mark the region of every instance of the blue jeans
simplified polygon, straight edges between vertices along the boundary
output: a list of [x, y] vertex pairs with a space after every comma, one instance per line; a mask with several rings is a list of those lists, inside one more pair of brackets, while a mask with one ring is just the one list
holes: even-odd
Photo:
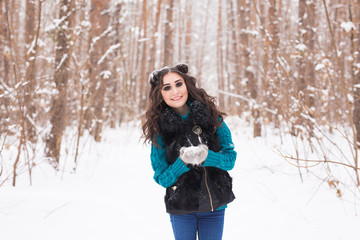
[[221, 240], [222, 238], [224, 222], [225, 209], [212, 212], [202, 213], [197, 213], [182, 215], [170, 215], [170, 217], [174, 234], [176, 240], [196, 240], [196, 236], [198, 233], [198, 240]]

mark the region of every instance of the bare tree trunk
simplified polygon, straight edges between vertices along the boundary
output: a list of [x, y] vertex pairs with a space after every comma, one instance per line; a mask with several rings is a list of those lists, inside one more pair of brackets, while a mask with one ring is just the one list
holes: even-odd
[[[301, 58], [299, 58], [298, 63], [298, 75], [297, 88], [300, 93], [304, 93], [306, 88], [305, 70], [306, 68], [306, 60], [302, 49], [300, 49], [301, 53]], [[304, 17], [306, 16], [306, 0], [299, 0], [299, 27], [298, 32], [299, 34], [298, 38], [302, 40], [301, 43], [304, 44], [303, 35], [306, 30], [305, 21]]]
[[[11, 7], [8, 0], [5, 3], [5, 12], [4, 16], [6, 24], [6, 38], [8, 50], [5, 53], [6, 58], [5, 65], [5, 83], [11, 85], [9, 84], [13, 83], [17, 84], [19, 81], [17, 61], [18, 56], [17, 51], [18, 47], [17, 42], [17, 35], [19, 27], [18, 22], [18, 16], [17, 11], [13, 11], [16, 9], [16, 1], [11, 2]], [[12, 80], [9, 74], [14, 73], [14, 77]]]
[[174, 18], [176, 22], [176, 26], [177, 32], [176, 30], [176, 35], [175, 39], [177, 39], [177, 44], [176, 48], [177, 56], [176, 55], [177, 62], [182, 61], [183, 59], [183, 47], [184, 40], [183, 40], [185, 35], [184, 32], [185, 27], [184, 26], [184, 12], [182, 8], [182, 3], [181, 5], [182, 0], [176, 0], [176, 7], [173, 9], [176, 9], [176, 15]]
[[[3, 82], [1, 82], [2, 87], [1, 94], [3, 94], [7, 87], [18, 82], [17, 71], [17, 63], [13, 60], [17, 58], [14, 55], [14, 41], [12, 21], [11, 8], [8, 0], [4, 2], [0, 2], [2, 7], [1, 12], [2, 16], [1, 20], [3, 20], [2, 29], [3, 44], [1, 47], [6, 51], [3, 51], [3, 63], [4, 61], [3, 68]], [[6, 110], [0, 112], [1, 119], [0, 120], [1, 126], [0, 130], [4, 129], [3, 130], [5, 134], [9, 134], [8, 126], [11, 124], [10, 120], [14, 119], [14, 115], [16, 115], [18, 111], [12, 111], [11, 108], [15, 104], [13, 99], [9, 98], [1, 98], [2, 107]], [[11, 73], [13, 73], [13, 78], [11, 78]], [[0, 135], [3, 134], [1, 130]]]
[[269, 116], [269, 119], [272, 119], [275, 124], [275, 127], [279, 128], [279, 94], [280, 90], [278, 89], [279, 85], [279, 80], [277, 68], [277, 63], [279, 44], [279, 31], [278, 27], [279, 21], [278, 17], [277, 2], [279, 0], [269, 0], [270, 3], [268, 11], [269, 27], [268, 29], [270, 38], [270, 55], [271, 57], [269, 61], [270, 67], [269, 71], [269, 75], [268, 88], [269, 92], [267, 96], [267, 103], [270, 109], [276, 110], [277, 114], [275, 115], [273, 114]]
[[41, 22], [42, 2], [41, 0], [38, 1], [37, 18], [37, 26], [35, 26], [36, 21], [35, 14], [35, 1], [31, 0], [27, 0], [26, 5], [25, 37], [26, 51], [25, 55], [26, 57], [26, 69], [25, 78], [27, 83], [24, 88], [24, 102], [26, 106], [25, 115], [26, 119], [25, 124], [27, 135], [27, 139], [34, 142], [36, 138], [36, 130], [33, 124], [34, 122], [36, 109], [34, 101], [34, 91], [36, 83], [35, 77], [36, 67], [36, 61], [38, 46], [38, 42], [40, 31]]
[[[8, 85], [8, 68], [9, 70], [8, 62], [9, 52], [5, 50], [9, 49], [8, 48], [7, 35], [8, 33], [6, 25], [6, 15], [4, 10], [2, 9], [5, 9], [5, 5], [3, 0], [1, 0], [0, 3], [0, 20], [2, 24], [0, 26], [0, 50], [3, 54], [0, 58], [0, 79], [3, 79], [4, 83]], [[6, 120], [9, 116], [9, 114], [5, 111], [0, 111], [0, 136], [4, 133], [6, 132], [8, 124], [9, 124]], [[8, 101], [7, 99], [1, 98], [0, 99], [0, 105], [4, 107], [4, 109], [7, 109]], [[0, 94], [3, 94], [4, 90], [0, 90]]]
[[[186, 1], [186, 7], [185, 14], [186, 20], [185, 47], [185, 59], [186, 63], [190, 63], [190, 61], [192, 58], [192, 53], [191, 49], [192, 39], [192, 2], [190, 1]], [[221, 2], [218, 3], [221, 5]]]
[[60, 23], [58, 32], [57, 33], [57, 38], [55, 62], [54, 81], [56, 85], [57, 93], [53, 98], [50, 111], [51, 117], [50, 122], [52, 126], [50, 134], [47, 136], [46, 147], [46, 153], [48, 157], [50, 157], [55, 168], [58, 168], [63, 132], [65, 128], [67, 97], [67, 88], [69, 77], [69, 68], [71, 49], [69, 42], [69, 30], [72, 25], [74, 0], [62, 0], [60, 7], [59, 19], [67, 19]]
[[[328, 99], [328, 107], [329, 109], [333, 109], [333, 111], [328, 111], [328, 121], [332, 123], [337, 122], [337, 120], [339, 114], [339, 110], [341, 113], [341, 104], [336, 93], [338, 89], [337, 84], [330, 84], [330, 89], [332, 97]], [[336, 62], [337, 52], [337, 48], [335, 40], [333, 33], [333, 27], [331, 23], [332, 22], [330, 19], [330, 15], [327, 9], [326, 2], [322, 1], [324, 6], [325, 14], [328, 24], [327, 23], [329, 30], [329, 35], [327, 36], [329, 44], [327, 47], [328, 47], [329, 51], [327, 51], [327, 57], [332, 60], [330, 61]], [[335, 1], [330, 1], [329, 4], [329, 9], [336, 9], [336, 8], [332, 6], [337, 5]], [[330, 132], [332, 133], [332, 128], [330, 128]], [[329, 83], [331, 82], [330, 78], [329, 80], [328, 79]], [[341, 100], [342, 97], [339, 96]], [[336, 79], [338, 80], [337, 77], [336, 75]]]
[[250, 61], [250, 46], [249, 41], [248, 26], [250, 26], [250, 8], [251, 10], [250, 2], [245, 0], [237, 0], [237, 5], [239, 20], [241, 51], [242, 55], [242, 59], [244, 71], [244, 77], [247, 83], [247, 87], [249, 95], [253, 99], [253, 103], [250, 105], [252, 114], [254, 127], [253, 132], [254, 137], [261, 136], [261, 132], [260, 111], [257, 105], [257, 88], [258, 88], [254, 74], [254, 71]]
[[[234, 9], [232, 0], [227, 0], [228, 6], [228, 15], [229, 27], [231, 32], [231, 36], [232, 54], [233, 56], [232, 61], [233, 69], [231, 73], [232, 79], [232, 83], [236, 89], [236, 93], [240, 94], [241, 84], [241, 80], [240, 76], [241, 72], [240, 65], [240, 58], [238, 48], [238, 40], [236, 34], [236, 26], [235, 22]], [[237, 112], [240, 114], [240, 111]]]
[[155, 69], [156, 53], [157, 45], [156, 43], [158, 38], [158, 34], [157, 34], [159, 26], [160, 17], [162, 0], [158, 0], [157, 3], [155, 19], [155, 23], [153, 26], [153, 31], [151, 39], [150, 56], [149, 67], [151, 71]]
[[[199, 81], [200, 79], [199, 83], [201, 86], [202, 75], [203, 61], [204, 59], [205, 49], [207, 37], [208, 19], [209, 11], [206, 11], [205, 22], [203, 26], [202, 33], [201, 35], [203, 39], [202, 38], [202, 43], [200, 47], [200, 50], [199, 55], [197, 55], [196, 67], [197, 71], [197, 77]], [[210, 4], [210, 0], [208, 0], [206, 9], [209, 9]]]
[[[225, 89], [224, 85], [225, 80], [224, 77], [224, 73], [223, 46], [223, 40], [222, 19], [222, 3], [220, 0], [218, 3], [218, 16], [217, 37], [217, 72], [218, 78], [217, 76], [218, 84], [218, 89], [224, 91]], [[225, 105], [224, 101], [225, 97], [224, 94], [220, 94], [219, 97], [219, 103], [220, 109], [224, 109]]]
[[19, 52], [21, 52], [22, 46], [19, 45], [19, 30], [20, 32], [22, 25], [18, 22], [20, 22], [20, 16], [19, 11], [21, 8], [20, 4], [21, 5], [20, 1], [12, 0], [13, 1], [5, 0], [6, 4], [7, 4], [11, 3], [11, 7], [7, 9], [11, 9], [9, 13], [10, 14], [10, 18], [11, 34], [12, 43], [13, 49], [12, 48], [13, 54], [13, 55], [16, 56], [15, 60], [20, 55]]
[[[314, 94], [313, 90], [315, 86], [315, 82], [314, 61], [313, 56], [315, 41], [315, 36], [314, 32], [315, 26], [315, 6], [313, 2], [308, 3], [304, 0], [299, 0], [299, 21], [298, 36], [300, 44], [298, 46], [299, 57], [298, 62], [298, 70], [297, 89], [298, 94], [296, 97], [304, 104], [306, 109], [311, 111], [306, 111], [309, 116], [312, 117], [311, 109], [314, 107]], [[295, 128], [295, 126], [299, 125], [308, 127], [309, 135], [313, 137], [313, 124], [310, 120], [306, 120], [302, 117], [301, 113], [303, 109], [299, 106], [296, 115], [296, 119], [293, 125], [292, 134], [297, 135], [298, 128]]]
[[168, 66], [172, 65], [173, 61], [172, 55], [173, 49], [174, 46], [172, 41], [173, 29], [171, 26], [171, 25], [173, 21], [173, 14], [174, 0], [168, 0], [169, 5], [167, 6], [166, 7], [166, 17], [165, 28], [164, 47], [164, 60], [163, 64], [164, 66]]
[[148, 61], [147, 44], [147, 0], [143, 0], [142, 16], [143, 20], [142, 33], [142, 40], [143, 38], [142, 45], [142, 49], [141, 66], [140, 71], [139, 71], [137, 76], [138, 76], [137, 82], [139, 83], [140, 89], [139, 105], [140, 109], [138, 110], [142, 111], [145, 109], [146, 105], [146, 99], [147, 93], [146, 95], [145, 91], [147, 84], [148, 69], [146, 65]]
[[90, 57], [90, 69], [89, 67], [91, 87], [90, 92], [90, 105], [93, 110], [93, 114], [87, 115], [89, 122], [92, 116], [95, 120], [94, 127], [91, 132], [93, 134], [95, 141], [100, 142], [104, 118], [103, 114], [106, 89], [108, 80], [110, 77], [111, 72], [107, 68], [107, 51], [110, 50], [108, 42], [106, 38], [109, 32], [107, 31], [110, 18], [108, 9], [110, 0], [92, 0], [91, 5], [92, 9], [90, 13], [90, 20], [92, 25], [91, 36], [90, 35], [91, 42], [89, 51]]
[[[258, 13], [262, 27], [259, 29], [261, 29], [261, 33], [264, 51], [264, 55], [262, 56], [263, 76], [263, 80], [264, 84], [262, 84], [263, 87], [262, 92], [265, 93], [267, 89], [269, 62], [269, 58], [270, 46], [268, 38], [266, 31], [267, 26], [265, 8], [265, 2], [261, 0], [260, 0], [261, 4], [260, 5], [260, 13]], [[266, 98], [266, 93], [264, 97]]]
[[[353, 112], [352, 110], [352, 106], [350, 100], [347, 95], [348, 93], [346, 89], [349, 89], [349, 87], [345, 80], [345, 79], [340, 71], [341, 77], [340, 77], [342, 88], [346, 90], [342, 92], [345, 100], [346, 108], [344, 109], [348, 112], [350, 119], [350, 125], [352, 129], [354, 136], [354, 144], [355, 150], [354, 165], [358, 167], [358, 151], [356, 139], [357, 132], [356, 127], [356, 123], [353, 121], [355, 116], [353, 115], [355, 110], [355, 106]], [[331, 37], [332, 46], [334, 53], [335, 59], [336, 64], [340, 65], [341, 61], [338, 55], [338, 50], [334, 34], [334, 30], [333, 30], [326, 2], [327, 1], [323, 0], [323, 4], [326, 15], [329, 30]], [[356, 168], [355, 170], [357, 185], [358, 186], [360, 186], [360, 179], [359, 172]], [[358, 96], [353, 96], [356, 97]]]
[[81, 89], [80, 103], [79, 120], [79, 124], [77, 130], [77, 137], [75, 150], [74, 165], [73, 169], [75, 173], [76, 172], [78, 161], [79, 149], [80, 139], [82, 135], [83, 126], [84, 108], [84, 88], [82, 84]]
[[[120, 125], [128, 114], [126, 111], [126, 105], [130, 100], [130, 86], [131, 82], [129, 79], [129, 71], [127, 71], [129, 64], [125, 57], [125, 51], [129, 50], [123, 46], [127, 43], [126, 42], [127, 38], [124, 37], [125, 33], [125, 21], [124, 23], [125, 16], [122, 14], [125, 9], [126, 12], [126, 5], [122, 2], [116, 3], [116, 9], [114, 13], [114, 17], [115, 27], [114, 25], [115, 34], [112, 36], [115, 44], [120, 44], [120, 47], [117, 49], [115, 58], [117, 59], [117, 64], [114, 65], [115, 71], [114, 69], [115, 74], [116, 88], [114, 86], [114, 94], [117, 97], [113, 100], [116, 102], [117, 109], [113, 109], [114, 115], [118, 116], [117, 120], [117, 124]], [[121, 69], [119, 70], [115, 69]]]
[[21, 151], [22, 148], [24, 143], [25, 128], [23, 118], [21, 118], [20, 121], [21, 131], [18, 148], [17, 151], [18, 151], [17, 154], [13, 167], [13, 179], [12, 186], [14, 186], [15, 188], [16, 182], [17, 172], [17, 168], [20, 161]]
[[[269, 66], [269, 62], [270, 44], [269, 37], [266, 30], [267, 29], [266, 12], [265, 2], [260, 0], [260, 4], [258, 9], [257, 2], [254, 3], [253, 7], [259, 20], [260, 27], [260, 42], [255, 45], [255, 51], [261, 52], [258, 54], [257, 61], [262, 64], [258, 64], [256, 67], [257, 72], [256, 77], [259, 89], [261, 94], [257, 94], [257, 99], [260, 104], [268, 104], [269, 82], [268, 72]], [[258, 115], [259, 119], [263, 115], [262, 121], [265, 127], [268, 122], [271, 116], [267, 113], [260, 114], [262, 113], [260, 111], [258, 114], [256, 110], [253, 114]]]
[[[227, 0], [226, 3], [227, 20], [228, 22], [227, 27], [227, 31], [228, 37], [227, 42], [228, 46], [226, 55], [227, 57], [225, 66], [227, 70], [229, 91], [237, 94], [241, 95], [242, 90], [241, 83], [241, 59], [239, 51], [239, 45], [238, 47], [239, 40], [237, 35], [236, 20], [235, 22], [236, 16], [235, 8], [232, 0]], [[234, 103], [230, 104], [231, 108], [231, 112], [240, 116], [243, 111], [243, 105], [239, 104], [238, 100]]]
[[124, 2], [118, 2], [115, 6], [115, 8], [111, 16], [110, 24], [113, 30], [113, 34], [111, 36], [109, 41], [112, 46], [117, 46], [113, 53], [113, 60], [109, 68], [111, 68], [113, 74], [111, 76], [109, 82], [109, 88], [108, 95], [107, 99], [108, 111], [107, 117], [110, 128], [115, 128], [119, 119], [119, 111], [121, 114], [122, 110], [120, 106], [121, 100], [120, 86], [119, 88], [120, 82], [121, 81], [119, 75], [121, 71], [120, 68], [121, 62], [122, 64], [124, 60], [122, 50], [121, 34], [123, 34], [120, 29], [123, 18], [121, 14], [123, 7]]
[[[308, 19], [307, 28], [308, 33], [306, 40], [306, 44], [308, 51], [308, 57], [306, 67], [306, 71], [308, 79], [307, 81], [310, 88], [308, 88], [307, 98], [306, 101], [310, 108], [316, 107], [315, 106], [315, 93], [313, 89], [316, 87], [315, 82], [315, 68], [314, 64], [315, 60], [314, 55], [315, 57], [314, 51], [315, 53], [315, 34], [314, 30], [316, 27], [315, 18], [316, 20], [316, 8], [315, 3], [316, 2], [312, 1], [307, 4]], [[311, 124], [311, 132], [313, 127]]]
[[[353, 58], [351, 69], [351, 74], [353, 82], [354, 87], [353, 88], [354, 101], [353, 120], [354, 125], [355, 129], [354, 134], [354, 148], [355, 152], [354, 161], [354, 167], [359, 168], [359, 160], [360, 138], [360, 73], [358, 69], [356, 69], [355, 62], [359, 63], [360, 61], [359, 46], [360, 48], [360, 3], [354, 3], [355, 5], [353, 9], [355, 13], [353, 14], [351, 4], [349, 4], [349, 10], [350, 22], [357, 22], [356, 30], [352, 31], [350, 36], [351, 40], [351, 50]], [[357, 178], [357, 186], [360, 186], [360, 182], [359, 171], [355, 169]], [[352, 18], [354, 14], [356, 17], [356, 21]]]
[[[357, 67], [353, 66], [352, 67], [353, 78], [354, 86], [354, 112], [353, 114], [354, 122], [356, 130], [356, 142], [359, 149], [360, 147], [360, 71], [355, 69]], [[354, 8], [357, 12], [357, 24], [356, 29], [357, 27], [355, 34], [353, 34], [352, 39], [353, 46], [352, 48], [352, 52], [354, 56], [354, 59], [357, 59], [357, 63], [360, 63], [360, 56], [359, 52], [360, 46], [359, 40], [360, 42], [360, 3], [355, 3], [356, 7]]]

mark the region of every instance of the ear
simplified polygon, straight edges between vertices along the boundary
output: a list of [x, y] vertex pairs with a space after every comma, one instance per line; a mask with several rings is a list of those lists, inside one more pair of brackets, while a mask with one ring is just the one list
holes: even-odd
[[188, 65], [183, 63], [180, 63], [176, 65], [175, 68], [179, 70], [181, 72], [185, 74], [188, 73]]
[[158, 78], [159, 71], [156, 70], [152, 72], [149, 76], [148, 82], [153, 86], [156, 86], [157, 85], [159, 81], [159, 76]]

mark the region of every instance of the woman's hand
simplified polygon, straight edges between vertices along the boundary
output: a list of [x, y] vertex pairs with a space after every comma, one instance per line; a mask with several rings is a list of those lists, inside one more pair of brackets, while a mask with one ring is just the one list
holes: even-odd
[[207, 157], [208, 153], [208, 148], [206, 145], [202, 144], [201, 144], [197, 146], [183, 147], [180, 150], [180, 159], [186, 164], [200, 165], [204, 162]]

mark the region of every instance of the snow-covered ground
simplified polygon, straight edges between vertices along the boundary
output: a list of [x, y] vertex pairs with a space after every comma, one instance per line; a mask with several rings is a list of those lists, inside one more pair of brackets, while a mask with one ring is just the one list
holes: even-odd
[[[164, 189], [153, 181], [153, 172], [150, 164], [149, 155], [150, 148], [139, 140], [140, 129], [132, 123], [119, 129], [105, 129], [102, 143], [95, 143], [89, 138], [82, 139], [79, 163], [76, 174], [71, 173], [73, 153], [63, 154], [61, 172], [56, 173], [45, 163], [38, 165], [33, 172], [33, 185], [29, 186], [28, 174], [24, 173], [19, 177], [17, 187], [5, 185], [0, 188], [0, 239], [7, 240], [96, 240], [101, 239], [114, 240], [173, 239], [171, 225], [163, 203]], [[277, 152], [276, 148], [286, 151], [292, 148], [292, 143], [285, 138], [281, 145], [279, 137], [267, 133], [267, 137], [254, 139], [250, 128], [236, 119], [226, 119], [231, 130], [238, 155], [236, 166], [230, 173], [233, 177], [236, 200], [230, 204], [226, 212], [224, 240], [256, 240], [260, 239], [293, 240], [360, 240], [360, 231], [359, 204], [352, 193], [343, 189], [343, 198], [338, 198], [335, 191], [329, 185], [303, 170], [303, 183], [299, 177], [298, 169], [285, 161]], [[2, 153], [2, 162], [7, 158], [12, 158], [10, 149]], [[73, 142], [66, 142], [63, 148], [71, 148]]]

